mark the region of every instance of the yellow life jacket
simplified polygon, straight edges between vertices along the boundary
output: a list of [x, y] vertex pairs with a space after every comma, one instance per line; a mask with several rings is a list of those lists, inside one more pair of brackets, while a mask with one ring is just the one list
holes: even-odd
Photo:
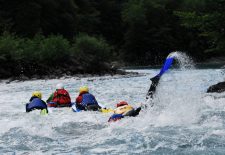
[[114, 111], [115, 114], [125, 114], [130, 111], [134, 109], [132, 106], [128, 105], [124, 105], [124, 106], [117, 107]]

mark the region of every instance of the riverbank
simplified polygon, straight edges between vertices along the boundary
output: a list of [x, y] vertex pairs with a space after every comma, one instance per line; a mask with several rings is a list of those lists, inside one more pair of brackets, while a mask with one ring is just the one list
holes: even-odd
[[[15, 75], [11, 74], [11, 76], [5, 78], [1, 78], [0, 81], [4, 81], [7, 83], [9, 83], [13, 81], [24, 81], [31, 80], [46, 79], [44, 80], [52, 79], [69, 78], [73, 77], [82, 78], [90, 77], [107, 76], [114, 76], [118, 75], [125, 76], [131, 76], [138, 75], [138, 73], [132, 72], [127, 72], [123, 70], [115, 69], [104, 70], [104, 71], [96, 73], [94, 72], [84, 72], [82, 73], [81, 71], [77, 72], [69, 70], [66, 71], [58, 69], [54, 72], [54, 71], [49, 72], [49, 74], [32, 74], [27, 75], [25, 74]], [[0, 74], [2, 70], [3, 69], [0, 69]]]
[[137, 72], [131, 72], [120, 69], [118, 69], [110, 72], [100, 73], [95, 73], [89, 74], [91, 73], [79, 74], [81, 73], [73, 74], [69, 74], [51, 75], [35, 75], [28, 77], [24, 75], [21, 75], [17, 77], [13, 77], [2, 79], [0, 79], [0, 82], [7, 83], [24, 81], [33, 81], [43, 79], [43, 80], [60, 79], [68, 79], [73, 78], [77, 79], [86, 78], [91, 78], [90, 81], [94, 81], [93, 77], [103, 77], [100, 79], [104, 80], [103, 76], [104, 77], [113, 77], [114, 79], [121, 78], [125, 78], [136, 77], [143, 76], [145, 75]]

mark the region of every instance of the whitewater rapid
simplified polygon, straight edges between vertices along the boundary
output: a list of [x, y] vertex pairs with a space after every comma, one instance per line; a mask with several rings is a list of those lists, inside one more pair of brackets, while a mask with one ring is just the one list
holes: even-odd
[[191, 69], [187, 70], [177, 69], [173, 69], [163, 75], [153, 100], [154, 106], [141, 111], [138, 117], [125, 118], [120, 121], [109, 124], [107, 121], [110, 115], [96, 112], [86, 112], [74, 113], [68, 108], [55, 109], [47, 116], [40, 116], [39, 112], [35, 111], [30, 113], [25, 113], [25, 103], [27, 103], [33, 91], [40, 90], [43, 94], [43, 99], [46, 100], [50, 94], [54, 91], [55, 85], [60, 82], [64, 83], [66, 88], [69, 92], [73, 101], [78, 94], [79, 87], [85, 85], [89, 86], [90, 92], [95, 95], [98, 102], [109, 108], [114, 108], [116, 103], [123, 100], [128, 102], [136, 108], [142, 104], [150, 104], [144, 99], [151, 83], [149, 79], [158, 73], [159, 69], [147, 69], [145, 70], [132, 70], [141, 73], [141, 76], [129, 77], [124, 77], [118, 76], [114, 77], [108, 76], [100, 77], [78, 78], [74, 77], [49, 80], [37, 80], [21, 82], [15, 81], [8, 84], [3, 81], [0, 86], [0, 154], [96, 154], [225, 154], [225, 93], [217, 94], [218, 93], [206, 94], [207, 88], [211, 85], [224, 80], [224, 71], [221, 69]]

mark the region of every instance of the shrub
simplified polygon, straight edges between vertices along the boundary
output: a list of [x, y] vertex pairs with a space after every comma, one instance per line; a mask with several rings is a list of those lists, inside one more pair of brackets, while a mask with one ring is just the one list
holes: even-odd
[[5, 61], [18, 60], [22, 59], [21, 50], [22, 52], [21, 45], [24, 41], [23, 39], [20, 39], [6, 32], [1, 36], [0, 37], [0, 56], [1, 60]]
[[27, 38], [19, 38], [13, 35], [8, 33], [4, 33], [0, 38], [0, 63], [3, 68], [9, 72], [17, 76], [23, 74], [28, 76], [34, 74], [46, 74], [50, 70], [55, 67], [65, 64], [68, 60], [70, 55], [70, 46], [69, 42], [61, 36], [51, 36], [47, 38], [41, 35], [38, 35], [31, 39]]
[[93, 72], [97, 70], [105, 69], [105, 63], [110, 61], [110, 59], [112, 48], [107, 44], [105, 40], [101, 38], [97, 38], [89, 36], [86, 34], [79, 34], [75, 40], [72, 51], [73, 56], [77, 57], [82, 65], [83, 66], [90, 72]]
[[39, 57], [40, 62], [45, 63], [49, 65], [56, 65], [56, 66], [66, 62], [69, 58], [70, 54], [70, 46], [69, 41], [65, 39], [61, 36], [51, 36], [47, 38], [42, 39], [40, 43], [40, 50], [36, 52], [38, 59]]

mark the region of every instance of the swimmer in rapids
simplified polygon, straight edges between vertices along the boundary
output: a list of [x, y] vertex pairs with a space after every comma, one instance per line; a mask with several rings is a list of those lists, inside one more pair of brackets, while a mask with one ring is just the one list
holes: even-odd
[[[119, 103], [118, 102], [116, 110], [115, 108], [114, 110], [114, 114], [109, 118], [108, 122], [114, 122], [128, 116], [130, 117], [130, 116], [134, 117], [138, 115], [141, 110], [141, 106], [135, 109], [136, 108], [134, 108], [126, 102], [124, 101], [123, 101]], [[163, 66], [160, 71], [157, 75], [150, 79], [152, 82], [150, 87], [147, 93], [146, 99], [148, 100], [153, 98], [153, 96], [156, 91], [157, 86], [161, 77], [171, 66], [173, 62], [174, 58], [175, 57], [168, 56]], [[155, 104], [151, 103], [151, 107], [152, 106]]]

